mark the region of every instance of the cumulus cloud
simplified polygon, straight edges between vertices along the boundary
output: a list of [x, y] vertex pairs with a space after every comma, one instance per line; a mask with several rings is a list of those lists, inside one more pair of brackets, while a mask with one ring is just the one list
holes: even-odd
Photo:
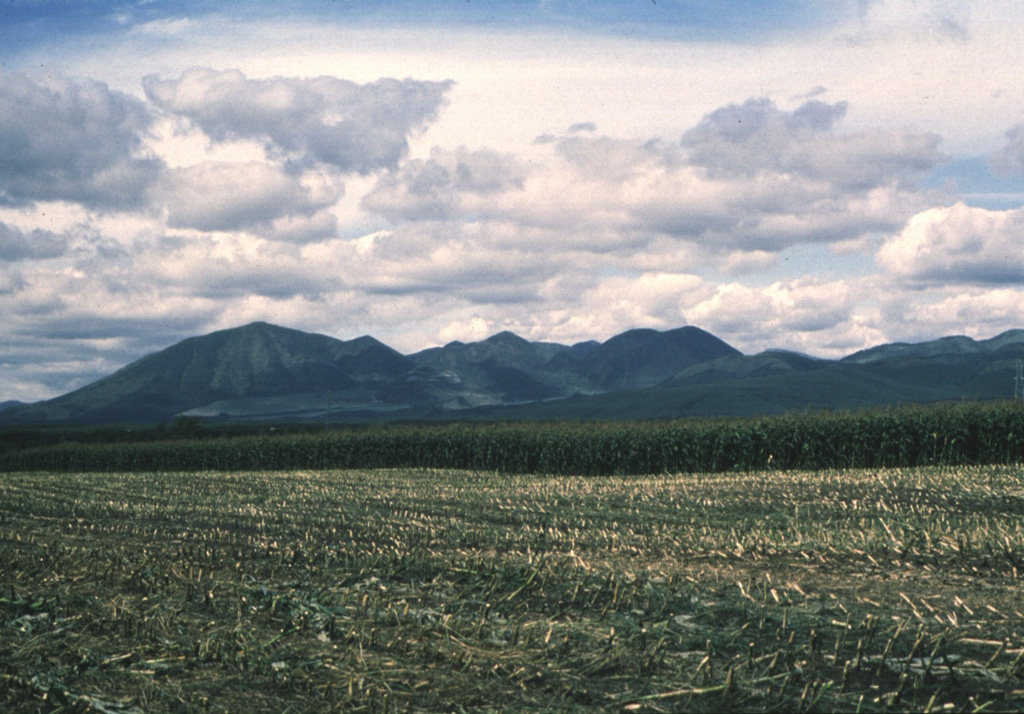
[[125, 208], [138, 205], [144, 199], [146, 189], [159, 175], [163, 167], [162, 161], [144, 155], [142, 140], [152, 121], [146, 105], [131, 96], [112, 90], [105, 83], [88, 80], [79, 83], [54, 79], [43, 86], [18, 73], [0, 73], [0, 204], [21, 205], [41, 201], [67, 200], [99, 208]]
[[943, 335], [963, 334], [978, 339], [991, 337], [1009, 329], [1018, 329], [1022, 326], [1020, 317], [1024, 312], [1024, 289], [1014, 286], [1000, 286], [928, 285], [916, 289], [911, 293], [895, 290], [889, 293], [879, 292], [880, 304], [875, 321], [887, 339], [913, 342], [930, 340]]
[[869, 280], [827, 280], [811, 277], [803, 277], [777, 281], [767, 286], [757, 287], [735, 282], [713, 286], [708, 296], [688, 302], [683, 309], [687, 320], [729, 340], [742, 350], [749, 352], [781, 347], [836, 357], [870, 344], [872, 339], [879, 341], [883, 333], [876, 330], [863, 316], [860, 304], [864, 294], [875, 289]]
[[928, 209], [912, 217], [901, 231], [887, 240], [876, 255], [877, 262], [892, 274], [917, 281], [968, 284], [1024, 283], [1024, 209], [990, 210], [957, 203], [952, 206]]
[[475, 305], [502, 305], [509, 309], [539, 301], [544, 282], [579, 266], [572, 255], [528, 249], [511, 245], [507, 234], [492, 226], [446, 226], [439, 224], [408, 224], [391, 231], [381, 231], [352, 240], [337, 238], [297, 245], [245, 234], [183, 236], [155, 241], [135, 252], [131, 272], [139, 282], [212, 299], [239, 299], [246, 295], [258, 295], [278, 300], [298, 296], [313, 301], [330, 299], [332, 295], [354, 291], [364, 296], [388, 299], [411, 295], [432, 296], [444, 295]]
[[683, 135], [682, 142], [692, 163], [707, 169], [712, 176], [746, 176], [767, 172], [780, 175], [793, 175], [824, 182], [843, 190], [864, 190], [920, 176], [944, 159], [939, 150], [940, 136], [925, 132], [876, 130], [845, 134], [837, 134], [834, 129], [849, 109], [846, 102], [831, 104], [811, 99], [790, 112], [782, 111], [770, 100], [750, 98], [742, 104], [733, 104], [718, 109], [705, 116], [698, 125]]
[[458, 321], [452, 321], [438, 332], [438, 337], [445, 343], [454, 341], [471, 342], [481, 341], [496, 332], [488, 321], [475, 314], [468, 322]]
[[362, 200], [363, 208], [393, 220], [438, 220], [455, 217], [464, 210], [472, 211], [485, 209], [486, 201], [472, 200], [521, 189], [529, 170], [513, 157], [488, 150], [469, 151], [464, 146], [452, 151], [434, 147], [428, 160], [411, 160], [404, 162], [400, 169], [383, 176], [377, 184]]
[[26, 234], [17, 228], [0, 221], [0, 261], [10, 261], [35, 260], [59, 257], [67, 250], [68, 242], [66, 238], [45, 230], [35, 229]]
[[168, 225], [175, 228], [192, 228], [205, 231], [230, 231], [272, 226], [275, 221], [284, 234], [295, 239], [322, 237], [334, 227], [330, 217], [322, 214], [322, 209], [334, 203], [340, 195], [340, 187], [304, 185], [298, 177], [286, 173], [278, 167], [260, 162], [205, 162], [191, 166], [170, 170], [153, 191], [153, 201], [167, 212]]
[[336, 215], [326, 208], [309, 215], [302, 213], [279, 216], [272, 221], [266, 235], [280, 241], [299, 244], [314, 242], [328, 239], [336, 235], [338, 228], [338, 220]]
[[[659, 139], [625, 140], [574, 132], [545, 142], [551, 160], [524, 168], [512, 159], [488, 152], [447, 152], [437, 148], [428, 160], [406, 162], [400, 170], [383, 175], [362, 202], [363, 208], [393, 221], [499, 222], [547, 232], [547, 242], [593, 253], [647, 254], [687, 242], [705, 251], [731, 255], [730, 270], [767, 262], [764, 256], [801, 243], [848, 244], [873, 233], [897, 231], [909, 217], [929, 204], [914, 184], [941, 160], [938, 137], [922, 132], [878, 130], [842, 133], [835, 128], [846, 112], [846, 105], [809, 101], [788, 112], [768, 101], [750, 100], [713, 110], [677, 143]], [[750, 252], [759, 257], [745, 262], [737, 253]]]
[[395, 167], [408, 150], [408, 137], [435, 119], [452, 83], [383, 78], [363, 85], [334, 77], [249, 79], [239, 70], [218, 71], [193, 67], [177, 79], [165, 80], [151, 74], [142, 80], [147, 98], [162, 109], [189, 118], [216, 142], [248, 138], [265, 142], [269, 154], [306, 164], [321, 163], [345, 172], [369, 173], [382, 168]]
[[329, 292], [343, 289], [343, 283], [333, 271], [334, 266], [310, 263], [303, 259], [301, 247], [248, 235], [225, 234], [183, 237], [176, 240], [161, 240], [144, 247], [134, 256], [132, 273], [145, 283], [171, 293], [225, 303], [251, 296], [259, 296], [280, 300], [300, 295], [314, 301]]
[[355, 242], [310, 246], [303, 254], [317, 262], [335, 266], [349, 286], [370, 293], [387, 294], [432, 293], [444, 292], [463, 297], [474, 303], [506, 304], [510, 302], [528, 302], [536, 298], [538, 285], [570, 267], [572, 260], [570, 255], [542, 251], [515, 244], [509, 237], [516, 228], [482, 224], [449, 226], [436, 223], [406, 225], [392, 231], [382, 231]]
[[665, 329], [677, 327], [686, 322], [684, 313], [688, 304], [707, 296], [708, 288], [698, 276], [692, 274], [651, 271], [636, 277], [609, 277], [601, 280], [583, 294], [580, 313], [600, 316], [611, 323], [596, 334], [620, 332], [619, 326]]

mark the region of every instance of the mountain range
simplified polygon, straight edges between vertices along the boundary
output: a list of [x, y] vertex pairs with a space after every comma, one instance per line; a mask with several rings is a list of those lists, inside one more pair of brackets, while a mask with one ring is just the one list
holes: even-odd
[[570, 345], [528, 341], [507, 331], [474, 343], [454, 342], [405, 356], [368, 335], [347, 341], [258, 322], [188, 339], [144, 357], [106, 377], [68, 394], [33, 404], [0, 402], [0, 425], [151, 423], [187, 417], [240, 421], [370, 421], [450, 419], [642, 419], [693, 416], [746, 416], [818, 409], [845, 409], [894, 404], [1010, 398], [1014, 395], [1017, 360], [1024, 359], [1024, 330], [1012, 330], [983, 341], [957, 335], [918, 344], [896, 343], [874, 347], [833, 361], [777, 349], [747, 356], [705, 330], [690, 326], [664, 331], [636, 328], [601, 342], [591, 341]]

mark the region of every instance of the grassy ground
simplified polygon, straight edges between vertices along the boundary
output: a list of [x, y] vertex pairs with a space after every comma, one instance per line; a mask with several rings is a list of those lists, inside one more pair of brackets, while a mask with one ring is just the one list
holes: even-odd
[[585, 479], [424, 470], [279, 473], [0, 474], [0, 710], [15, 712], [433, 711], [1024, 711], [1024, 618], [1019, 575], [1024, 568], [1024, 471], [1019, 466], [933, 470], [764, 473]]

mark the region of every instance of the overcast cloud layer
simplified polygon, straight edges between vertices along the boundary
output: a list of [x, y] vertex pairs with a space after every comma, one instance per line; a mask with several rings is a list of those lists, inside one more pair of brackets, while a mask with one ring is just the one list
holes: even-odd
[[702, 326], [748, 354], [776, 346], [834, 358], [878, 343], [962, 334], [984, 338], [1024, 324], [1024, 90], [1017, 75], [1024, 59], [1024, 12], [1018, 3], [848, 1], [752, 3], [727, 18], [699, 2], [570, 4], [438, 3], [427, 13], [420, 4], [300, 3], [274, 15], [249, 5], [91, 3], [65, 16], [65, 3], [12, 0], [0, 12], [0, 133], [0, 398], [30, 401], [66, 392], [185, 337], [258, 320], [347, 338], [369, 333], [405, 352], [509, 329], [527, 338], [565, 342], [602, 339], [634, 327]]

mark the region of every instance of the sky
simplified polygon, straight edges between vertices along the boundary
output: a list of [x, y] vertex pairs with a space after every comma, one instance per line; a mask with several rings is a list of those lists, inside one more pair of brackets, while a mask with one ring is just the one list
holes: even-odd
[[510, 330], [528, 339], [570, 344], [639, 328], [701, 327], [748, 354], [781, 347], [832, 359], [883, 342], [928, 340], [955, 333], [983, 339], [1024, 325], [1024, 4], [1017, 0], [542, 0], [211, 2], [203, 0], [1, 0], [0, 5], [0, 400], [43, 400], [73, 390], [182, 339], [259, 320], [347, 340], [368, 333], [404, 353]]

